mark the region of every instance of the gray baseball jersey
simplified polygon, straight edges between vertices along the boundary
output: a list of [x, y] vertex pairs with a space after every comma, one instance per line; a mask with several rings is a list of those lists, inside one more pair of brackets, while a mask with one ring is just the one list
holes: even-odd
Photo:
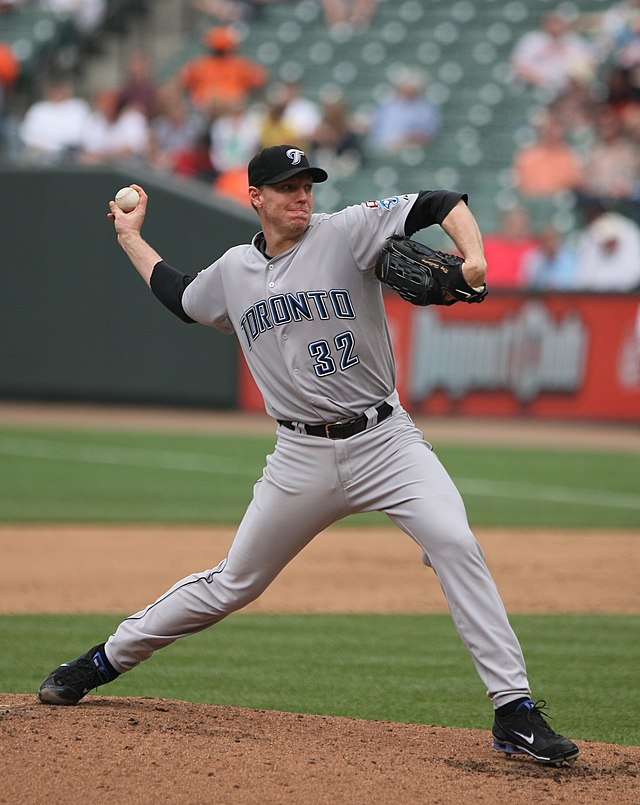
[[268, 260], [253, 244], [234, 247], [189, 283], [182, 298], [183, 309], [195, 321], [230, 332], [235, 330], [249, 367], [264, 398], [266, 410], [275, 419], [308, 422], [329, 422], [356, 416], [373, 403], [385, 399], [395, 388], [395, 365], [383, 306], [381, 286], [371, 270], [377, 253], [387, 236], [403, 232], [405, 218], [416, 200], [417, 193], [353, 206], [333, 214], [314, 214], [306, 232], [292, 249]]

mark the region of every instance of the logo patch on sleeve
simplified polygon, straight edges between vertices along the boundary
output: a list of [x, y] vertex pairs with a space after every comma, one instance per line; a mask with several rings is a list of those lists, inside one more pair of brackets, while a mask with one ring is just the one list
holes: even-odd
[[388, 211], [393, 207], [399, 203], [399, 198], [396, 196], [378, 200], [377, 202], [379, 206]]

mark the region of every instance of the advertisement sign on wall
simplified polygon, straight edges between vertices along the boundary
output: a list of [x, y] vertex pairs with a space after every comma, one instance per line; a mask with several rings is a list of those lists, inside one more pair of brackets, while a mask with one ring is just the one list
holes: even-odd
[[[480, 305], [418, 308], [391, 294], [384, 296], [396, 359], [397, 386], [405, 406], [415, 413], [431, 415], [519, 416], [640, 421], [640, 296], [615, 294], [537, 294], [493, 294]], [[262, 411], [262, 401], [242, 361], [239, 396], [242, 408]]]

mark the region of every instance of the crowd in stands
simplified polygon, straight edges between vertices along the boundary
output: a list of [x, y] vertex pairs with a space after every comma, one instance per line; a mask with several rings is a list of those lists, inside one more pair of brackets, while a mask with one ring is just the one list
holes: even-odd
[[[366, 122], [354, 114], [347, 91], [328, 90], [317, 102], [307, 97], [301, 82], [275, 80], [267, 68], [241, 53], [235, 22], [256, 25], [269, 4], [288, 0], [191, 0], [191, 5], [211, 21], [202, 38], [202, 53], [187, 61], [166, 82], [155, 79], [148, 56], [137, 49], [129, 54], [125, 79], [117, 86], [102, 88], [91, 98], [79, 97], [69, 76], [52, 77], [15, 126], [12, 136], [5, 133], [4, 151], [23, 163], [48, 165], [68, 159], [94, 165], [127, 159], [140, 160], [159, 170], [202, 181], [247, 205], [246, 165], [261, 147], [281, 142], [298, 143], [336, 178], [350, 177], [366, 159], [379, 159], [416, 145], [427, 149], [443, 130], [443, 113], [426, 92], [427, 76], [410, 64], [398, 72], [388, 97], [379, 100]], [[640, 0], [620, 0], [601, 13], [569, 16], [553, 9], [542, 14], [538, 25], [516, 41], [511, 56], [511, 83], [532, 90], [532, 138], [514, 151], [511, 172], [515, 199], [494, 232], [484, 234], [492, 286], [565, 290], [574, 288], [626, 290], [640, 287]], [[376, 0], [323, 0], [326, 27], [372, 25], [377, 10]], [[531, 224], [530, 205], [570, 194], [577, 214], [578, 230], [563, 232], [550, 219]], [[77, 12], [80, 31], [100, 24], [105, 0], [40, 0], [43, 6]], [[3, 102], [17, 78], [17, 65], [8, 47], [0, 42], [0, 146], [2, 142]], [[0, 13], [21, 0], [0, 0]]]
[[91, 38], [100, 31], [105, 19], [107, 11], [107, 0], [0, 0], [0, 14], [4, 11], [8, 12], [23, 7], [28, 7], [67, 14], [72, 16], [79, 33], [82, 37]]
[[[511, 52], [512, 82], [531, 88], [536, 99], [531, 140], [516, 150], [511, 168], [516, 199], [503, 218], [501, 227], [485, 239], [493, 286], [565, 290], [571, 289], [624, 291], [640, 288], [640, 0], [620, 0], [601, 13], [572, 14], [554, 10], [542, 14], [539, 27], [522, 35]], [[552, 201], [568, 194], [578, 217], [574, 232], [560, 232], [548, 219], [536, 228], [531, 223], [528, 211], [541, 201]]]

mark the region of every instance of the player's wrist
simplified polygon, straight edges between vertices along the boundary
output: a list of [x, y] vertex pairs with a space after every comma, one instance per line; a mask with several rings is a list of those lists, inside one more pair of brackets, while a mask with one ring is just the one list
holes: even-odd
[[486, 261], [473, 261], [465, 260], [462, 267], [462, 273], [465, 280], [473, 288], [484, 286], [486, 279]]
[[144, 251], [146, 246], [147, 250], [149, 247], [143, 239], [139, 231], [133, 231], [118, 233], [118, 242], [121, 247], [130, 258]]

